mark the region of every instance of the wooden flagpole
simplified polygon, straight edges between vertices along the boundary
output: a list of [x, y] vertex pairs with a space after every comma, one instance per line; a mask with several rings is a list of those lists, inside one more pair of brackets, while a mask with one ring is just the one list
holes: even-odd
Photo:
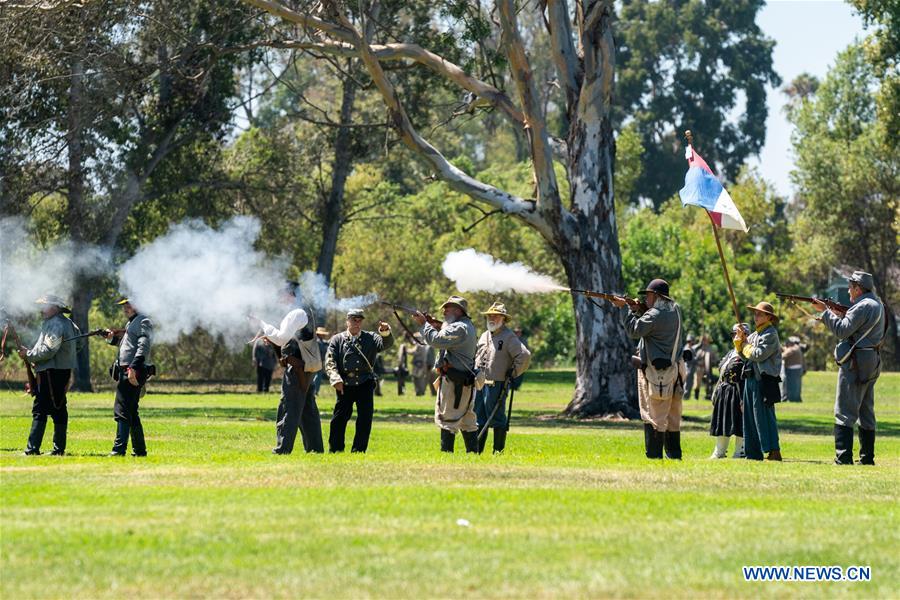
[[[733, 309], [737, 324], [741, 324], [742, 322], [735, 295], [729, 274], [722, 247], [717, 227], [709, 211], [704, 209], [709, 217], [711, 226], [713, 231], [720, 260], [727, 285]], [[693, 147], [692, 131], [686, 129], [685, 135], [690, 146]]]

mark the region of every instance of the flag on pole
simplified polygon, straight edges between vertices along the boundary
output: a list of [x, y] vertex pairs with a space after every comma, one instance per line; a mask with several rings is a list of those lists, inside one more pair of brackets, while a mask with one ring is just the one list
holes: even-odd
[[689, 168], [685, 176], [685, 185], [679, 192], [683, 205], [695, 205], [703, 207], [708, 211], [714, 222], [720, 228], [741, 230], [747, 232], [748, 228], [733, 201], [727, 191], [714, 174], [702, 157], [694, 150], [692, 146], [688, 145], [686, 152]]

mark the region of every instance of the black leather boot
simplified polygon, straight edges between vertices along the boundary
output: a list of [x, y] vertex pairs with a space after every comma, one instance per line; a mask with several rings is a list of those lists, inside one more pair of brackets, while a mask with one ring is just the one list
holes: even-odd
[[453, 453], [454, 451], [455, 434], [449, 431], [442, 428], [440, 431], [441, 439], [441, 451], [446, 452]]
[[834, 464], [845, 465], [853, 465], [853, 442], [854, 436], [852, 427], [845, 426], [834, 424], [834, 441], [836, 454]]
[[649, 458], [651, 458], [652, 435], [654, 431], [652, 425], [645, 423], [644, 426], [644, 433], [645, 455]]
[[647, 458], [654, 459], [663, 459], [663, 450], [665, 442], [665, 433], [657, 431], [651, 427], [650, 440], [650, 446], [647, 451]]
[[875, 430], [868, 430], [860, 427], [858, 431], [860, 445], [859, 460], [859, 464], [868, 465], [874, 465]]
[[[482, 436], [478, 437], [477, 444], [477, 453], [482, 454], [486, 445], [487, 441], [487, 437], [488, 435], [486, 431]], [[479, 431], [480, 433], [480, 428]]]
[[463, 431], [462, 434], [464, 441], [467, 454], [468, 453], [478, 453], [478, 438], [477, 440], [478, 432], [476, 431]]
[[669, 431], [664, 433], [664, 440], [666, 457], [670, 459], [681, 460], [682, 456], [682, 451], [680, 441], [680, 431]]
[[34, 419], [31, 428], [28, 438], [26, 448], [24, 454], [29, 455], [40, 455], [40, 449], [46, 426], [46, 420], [42, 420]]
[[127, 448], [130, 430], [129, 423], [123, 420], [117, 420], [117, 429], [116, 436], [110, 456], [125, 456]]
[[493, 452], [496, 454], [502, 453], [504, 451], [506, 442], [507, 432], [506, 428], [493, 428]]

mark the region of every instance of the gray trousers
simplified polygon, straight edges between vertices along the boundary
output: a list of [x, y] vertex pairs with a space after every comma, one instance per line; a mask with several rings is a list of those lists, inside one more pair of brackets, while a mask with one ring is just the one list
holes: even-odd
[[[874, 387], [877, 380], [877, 375], [867, 382], [859, 383], [858, 372], [849, 364], [844, 364], [839, 369], [835, 408], [835, 424], [853, 428], [858, 423], [860, 428], [870, 430], [876, 430], [876, 420], [874, 410]], [[880, 365], [878, 370], [880, 374]]]

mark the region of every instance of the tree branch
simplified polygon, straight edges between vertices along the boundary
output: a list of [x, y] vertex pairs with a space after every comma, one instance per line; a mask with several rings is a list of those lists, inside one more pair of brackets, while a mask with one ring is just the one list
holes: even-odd
[[[409, 60], [419, 63], [476, 95], [491, 105], [501, 110], [514, 124], [523, 125], [525, 121], [523, 113], [513, 103], [506, 93], [489, 84], [467, 74], [461, 67], [418, 45], [407, 43], [393, 43], [381, 45], [371, 45], [372, 54], [380, 61]], [[261, 47], [267, 47], [310, 51], [337, 56], [354, 58], [358, 56], [358, 52], [352, 44], [337, 42], [324, 42], [312, 43], [295, 40], [268, 40], [229, 48], [228, 52], [243, 51]], [[255, 0], [244, 0], [252, 4]]]
[[581, 63], [575, 49], [570, 19], [566, 0], [547, 0], [548, 27], [553, 53], [553, 59], [556, 65], [561, 84], [565, 93], [567, 101], [568, 114], [571, 115], [571, 110], [577, 100], [582, 78]]
[[[421, 136], [411, 123], [393, 86], [382, 68], [378, 58], [374, 55], [372, 47], [362, 39], [354, 27], [339, 11], [338, 7], [331, 3], [340, 20], [340, 24], [328, 23], [327, 27], [318, 27], [309, 17], [294, 12], [266, 0], [243, 0], [248, 3], [299, 24], [313, 26], [327, 33], [336, 31], [340, 33], [334, 36], [353, 45], [366, 67], [388, 110], [390, 121], [404, 143], [435, 170], [438, 178], [444, 181], [454, 190], [491, 205], [507, 213], [516, 214], [537, 229], [549, 240], [553, 240], [553, 233], [547, 221], [535, 211], [535, 201], [518, 197], [473, 178], [452, 164], [435, 148]], [[350, 39], [345, 39], [349, 31]]]
[[541, 105], [541, 100], [525, 50], [524, 42], [520, 34], [513, 0], [498, 0], [498, 4], [501, 23], [506, 41], [506, 50], [509, 61], [510, 71], [517, 85], [525, 117], [538, 193], [537, 210], [551, 223], [556, 225], [560, 222], [562, 209], [556, 177], [553, 167], [553, 156], [545, 119]]

